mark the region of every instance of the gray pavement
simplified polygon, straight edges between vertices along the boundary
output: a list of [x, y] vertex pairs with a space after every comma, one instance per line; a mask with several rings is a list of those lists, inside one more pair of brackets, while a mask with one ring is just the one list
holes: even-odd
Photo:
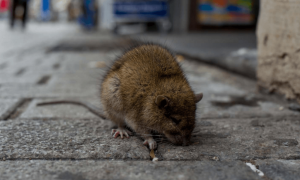
[[[190, 146], [174, 146], [167, 142], [158, 142], [158, 149], [154, 152], [160, 161], [151, 162], [148, 148], [142, 145], [142, 140], [137, 136], [132, 136], [128, 139], [115, 139], [111, 137], [110, 130], [113, 126], [109, 121], [99, 118], [84, 108], [76, 105], [65, 104], [46, 106], [36, 106], [37, 103], [57, 99], [77, 99], [87, 101], [101, 108], [101, 103], [99, 99], [99, 87], [101, 76], [114, 57], [120, 54], [120, 50], [108, 44], [119, 42], [126, 47], [125, 41], [119, 37], [115, 37], [105, 32], [87, 34], [79, 31], [75, 25], [47, 24], [29, 24], [29, 30], [22, 32], [17, 30], [9, 32], [5, 24], [0, 22], [0, 42], [0, 160], [0, 179], [186, 179], [299, 179], [300, 165], [300, 112], [288, 110], [289, 103], [275, 96], [262, 94], [257, 91], [255, 81], [226, 71], [210, 65], [191, 60], [187, 57], [180, 62], [194, 91], [204, 93], [204, 98], [198, 105], [197, 110], [196, 127], [192, 137], [192, 142]], [[96, 62], [101, 62], [101, 68], [93, 68]], [[222, 48], [222, 44], [218, 44], [215, 50]], [[234, 41], [232, 46], [242, 46]], [[63, 49], [56, 48], [63, 44]]]
[[199, 61], [215, 65], [251, 78], [255, 80], [256, 76], [257, 56], [255, 31], [253, 30], [251, 31], [227, 31], [223, 32], [217, 31], [203, 31], [200, 33], [176, 34], [152, 34], [148, 33], [136, 35], [132, 35], [131, 37], [136, 40], [146, 42], [153, 42], [163, 44], [165, 45], [173, 51], [179, 54], [183, 54]]
[[198, 161], [187, 162], [164, 161], [153, 163], [150, 161], [123, 161], [117, 160], [101, 161], [87, 160], [77, 161], [63, 160], [61, 161], [29, 160], [27, 161], [6, 161], [0, 164], [0, 172], [3, 178], [10, 180], [13, 179], [29, 179], [35, 177], [31, 179], [42, 179], [49, 180], [53, 179], [76, 180], [99, 179], [148, 179], [152, 180], [161, 179], [167, 179], [171, 180], [176, 179], [184, 180], [188, 179], [192, 180], [223, 179], [240, 180], [238, 179], [252, 180], [261, 179], [259, 176], [241, 162], [233, 161], [228, 162]]

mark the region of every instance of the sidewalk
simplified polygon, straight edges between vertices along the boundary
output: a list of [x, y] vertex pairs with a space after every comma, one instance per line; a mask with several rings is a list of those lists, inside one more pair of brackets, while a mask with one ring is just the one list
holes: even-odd
[[254, 31], [226, 31], [228, 32], [220, 31], [202, 31], [201, 33], [177, 34], [150, 34], [132, 35], [131, 38], [141, 41], [150, 42], [154, 42], [166, 45], [173, 51], [179, 54], [183, 54], [199, 61], [218, 66], [231, 71], [236, 72], [245, 76], [255, 79], [256, 77], [257, 54], [256, 47], [256, 37]]
[[[156, 162], [151, 162], [148, 148], [143, 145], [140, 137], [132, 136], [128, 139], [115, 139], [110, 136], [111, 122], [100, 119], [81, 106], [67, 104], [48, 106], [36, 106], [37, 103], [56, 99], [82, 99], [101, 107], [99, 96], [99, 80], [105, 68], [96, 68], [92, 65], [98, 62], [108, 65], [120, 53], [119, 49], [114, 48], [113, 44], [119, 43], [125, 46], [127, 41], [103, 32], [91, 34], [85, 34], [70, 26], [51, 26], [51, 32], [45, 31], [47, 25], [29, 25], [34, 28], [30, 29], [26, 32], [8, 32], [0, 23], [0, 39], [6, 37], [7, 45], [0, 44], [0, 153], [0, 179], [204, 179], [294, 179], [300, 179], [300, 156], [299, 143], [300, 139], [299, 112], [288, 110], [288, 103], [274, 96], [261, 94], [256, 91], [256, 81], [228, 72], [217, 67], [191, 60], [185, 57], [181, 64], [194, 91], [204, 93], [204, 98], [197, 106], [197, 125], [190, 146], [174, 146], [168, 143], [158, 143], [158, 149], [154, 152], [160, 161]], [[215, 49], [213, 45], [206, 49], [209, 55], [219, 54], [218, 50], [223, 48], [221, 43]], [[240, 44], [225, 50], [230, 51], [244, 45]], [[12, 41], [19, 45], [14, 48]]]

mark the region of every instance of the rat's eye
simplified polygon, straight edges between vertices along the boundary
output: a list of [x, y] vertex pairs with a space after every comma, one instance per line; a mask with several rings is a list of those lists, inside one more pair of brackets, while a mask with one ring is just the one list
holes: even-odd
[[181, 121], [181, 119], [177, 119], [173, 117], [170, 117], [170, 118], [177, 126]]

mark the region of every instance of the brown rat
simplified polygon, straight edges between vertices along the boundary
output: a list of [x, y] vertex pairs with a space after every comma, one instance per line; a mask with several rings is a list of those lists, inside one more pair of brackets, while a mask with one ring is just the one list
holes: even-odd
[[125, 129], [125, 124], [143, 137], [145, 145], [149, 145], [149, 149], [155, 149], [157, 145], [150, 132], [157, 132], [166, 136], [168, 140], [177, 145], [188, 145], [193, 130], [195, 126], [195, 121], [196, 103], [202, 99], [202, 92], [195, 95], [190, 86], [174, 56], [165, 48], [159, 45], [149, 44], [143, 44], [134, 47], [124, 53], [121, 57], [116, 60], [103, 79], [101, 87], [101, 99], [106, 117], [118, 125], [118, 129], [112, 129], [113, 137], [124, 136], [129, 137], [129, 131]]

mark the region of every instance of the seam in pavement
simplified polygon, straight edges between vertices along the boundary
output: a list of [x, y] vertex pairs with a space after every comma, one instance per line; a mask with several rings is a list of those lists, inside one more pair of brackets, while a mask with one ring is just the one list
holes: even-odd
[[[23, 111], [27, 108], [24, 106], [28, 106], [30, 101], [32, 100], [27, 98], [23, 99], [20, 99], [7, 113], [3, 118], [2, 120], [6, 120], [5, 121], [11, 118], [13, 119], [17, 118], [20, 114], [16, 114], [19, 113], [25, 112]], [[14, 115], [18, 115], [16, 117], [12, 118]], [[20, 112], [19, 110], [20, 108]]]
[[[95, 158], [77, 158], [79, 159], [73, 158], [22, 158], [10, 159], [0, 160], [1, 161], [22, 161], [35, 160], [56, 161], [82, 161], [86, 160], [103, 161], [144, 161], [151, 161], [149, 155], [149, 159], [129, 159], [131, 158], [121, 159]], [[182, 162], [201, 161], [206, 160], [211, 161], [218, 161], [222, 162], [227, 161], [240, 161], [244, 163], [249, 162], [251, 161], [247, 160], [235, 159], [217, 160], [214, 160], [206, 158], [204, 158], [199, 160], [199, 159], [194, 160], [188, 159], [169, 160], [160, 160], [158, 161], [173, 162]], [[253, 161], [258, 160], [300, 160], [300, 156], [299, 158], [295, 159], [274, 158], [266, 158], [258, 159], [260, 158], [254, 159], [252, 159]]]

